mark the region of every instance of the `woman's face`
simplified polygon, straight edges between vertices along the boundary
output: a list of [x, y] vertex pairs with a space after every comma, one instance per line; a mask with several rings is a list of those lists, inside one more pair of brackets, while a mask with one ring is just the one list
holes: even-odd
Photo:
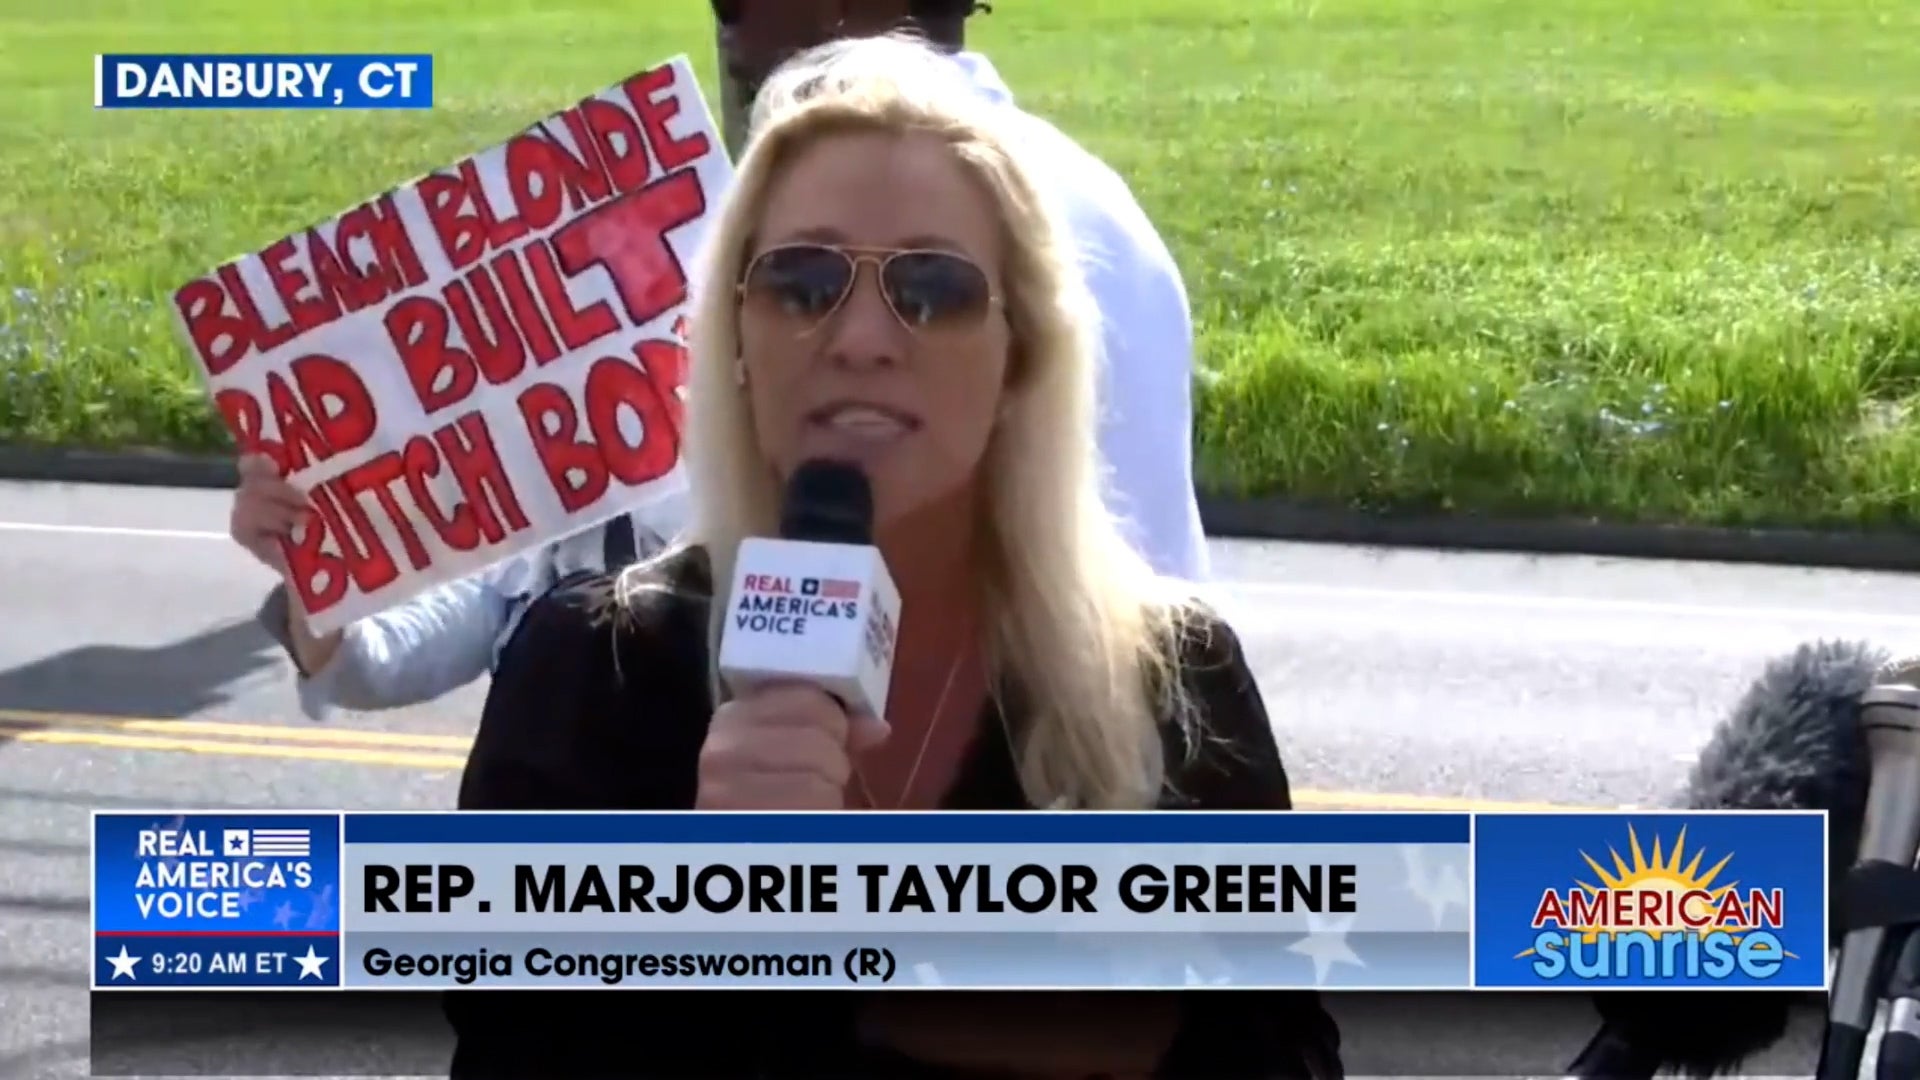
[[742, 358], [760, 449], [782, 478], [807, 459], [824, 458], [858, 463], [872, 481], [877, 521], [883, 524], [968, 487], [982, 459], [998, 415], [1009, 362], [1010, 338], [1001, 303], [1002, 230], [995, 202], [942, 141], [930, 136], [862, 133], [825, 136], [791, 157], [770, 187], [741, 284], [740, 327]]

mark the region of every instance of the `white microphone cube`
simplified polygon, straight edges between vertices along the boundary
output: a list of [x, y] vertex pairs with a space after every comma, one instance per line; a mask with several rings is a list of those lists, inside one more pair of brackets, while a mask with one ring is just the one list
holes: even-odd
[[884, 719], [900, 613], [900, 598], [878, 549], [871, 546], [748, 537], [740, 545], [725, 610], [718, 667], [728, 686], [737, 692], [769, 682], [802, 681], [815, 685], [843, 701], [850, 710]]

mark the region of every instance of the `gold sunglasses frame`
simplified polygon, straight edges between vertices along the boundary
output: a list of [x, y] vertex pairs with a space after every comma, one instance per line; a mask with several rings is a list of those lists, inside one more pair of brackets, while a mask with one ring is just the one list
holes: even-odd
[[953, 251], [935, 248], [888, 248], [841, 245], [818, 242], [796, 242], [771, 247], [760, 252], [748, 261], [735, 288], [736, 299], [744, 301], [752, 275], [764, 260], [783, 251], [798, 250], [835, 252], [853, 266], [846, 286], [831, 306], [820, 314], [800, 336], [810, 335], [829, 322], [845, 304], [859, 286], [865, 265], [873, 264], [873, 281], [890, 313], [910, 333], [917, 335], [922, 331], [899, 310], [884, 284], [884, 270], [894, 259], [911, 255], [933, 255], [960, 261], [972, 267], [980, 276], [987, 289], [986, 303], [981, 313], [981, 323], [1002, 303], [1002, 297], [993, 289], [991, 280], [979, 264], [967, 256]]

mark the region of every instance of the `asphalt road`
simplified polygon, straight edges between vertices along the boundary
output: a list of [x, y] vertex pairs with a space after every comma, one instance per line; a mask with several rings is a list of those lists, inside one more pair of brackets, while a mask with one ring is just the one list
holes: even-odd
[[[1920, 642], [1920, 578], [1840, 571], [1405, 551], [1216, 541], [1216, 597], [1250, 649], [1302, 805], [1377, 808], [1654, 805], [1675, 788], [1707, 731], [1767, 660], [1816, 637], [1865, 638], [1895, 649]], [[250, 620], [270, 576], [224, 540], [225, 498], [216, 492], [0, 483], [0, 999], [0, 1077], [65, 1077], [86, 1075], [87, 822], [89, 808], [219, 806], [419, 808], [447, 807], [483, 692], [477, 687], [428, 706], [313, 725], [298, 715], [287, 665]], [[1560, 1021], [1462, 1047], [1487, 1062], [1563, 1060], [1583, 1039], [1587, 1014], [1569, 1006]], [[1766, 1074], [1806, 1074], [1804, 1045], [1757, 1066]], [[1368, 1072], [1366, 1034], [1348, 1031], [1354, 1073]]]

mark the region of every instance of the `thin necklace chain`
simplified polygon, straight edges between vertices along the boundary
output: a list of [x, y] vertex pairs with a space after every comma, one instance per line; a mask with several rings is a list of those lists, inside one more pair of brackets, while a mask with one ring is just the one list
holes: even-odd
[[[927, 726], [898, 801], [892, 810], [902, 809], [910, 798], [934, 733], [939, 726], [961, 665], [966, 655], [966, 650], [962, 649], [957, 653], [951, 665], [933, 714]], [[881, 809], [880, 803], [875, 798], [861, 769], [855, 764], [853, 774], [869, 807], [876, 810]]]

